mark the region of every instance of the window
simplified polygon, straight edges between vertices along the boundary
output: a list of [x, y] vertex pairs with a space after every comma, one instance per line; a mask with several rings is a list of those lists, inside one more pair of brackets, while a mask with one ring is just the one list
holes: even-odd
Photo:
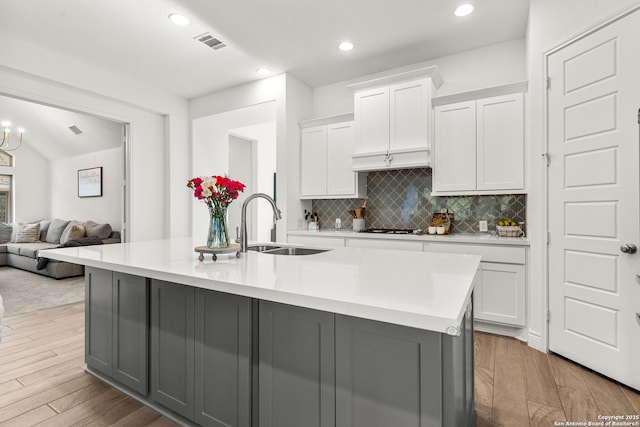
[[0, 166], [13, 167], [13, 156], [10, 154], [3, 151], [0, 151]]
[[11, 205], [12, 175], [0, 175], [0, 222], [4, 222], [7, 223], [11, 222]]

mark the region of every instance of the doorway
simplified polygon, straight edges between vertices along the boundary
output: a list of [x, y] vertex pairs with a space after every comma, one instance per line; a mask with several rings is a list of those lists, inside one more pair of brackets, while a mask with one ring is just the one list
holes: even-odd
[[549, 243], [548, 247], [549, 325], [549, 347], [555, 352], [636, 389], [640, 389], [640, 370], [637, 365], [640, 347], [640, 255], [632, 249], [640, 243], [640, 221], [637, 213], [640, 203], [639, 106], [638, 102], [640, 63], [637, 59], [636, 35], [640, 22], [640, 12], [635, 12], [581, 37], [550, 53], [547, 58], [547, 71], [550, 82], [548, 93], [548, 219]]

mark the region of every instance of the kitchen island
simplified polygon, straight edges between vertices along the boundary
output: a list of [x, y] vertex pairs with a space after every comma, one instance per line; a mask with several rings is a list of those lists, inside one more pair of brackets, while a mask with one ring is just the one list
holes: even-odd
[[471, 426], [475, 424], [473, 404], [473, 330], [470, 300], [480, 257], [474, 255], [415, 253], [370, 249], [340, 248], [312, 255], [290, 256], [249, 251], [237, 259], [232, 255], [198, 262], [193, 239], [174, 239], [156, 241], [57, 249], [40, 252], [40, 256], [86, 265], [86, 370], [184, 425], [285, 427], [290, 426]]

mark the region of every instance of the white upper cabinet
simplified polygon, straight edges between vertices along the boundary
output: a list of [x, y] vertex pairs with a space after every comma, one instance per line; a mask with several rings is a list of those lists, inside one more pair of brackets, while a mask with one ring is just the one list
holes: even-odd
[[507, 95], [478, 100], [477, 105], [477, 190], [499, 190], [512, 189], [519, 190], [524, 188], [524, 124], [523, 93]]
[[[354, 137], [354, 128], [353, 121], [348, 121], [301, 128], [301, 159], [300, 186], [301, 198], [305, 199], [340, 198], [366, 198], [366, 174], [353, 172], [351, 166], [351, 155], [353, 151]], [[324, 120], [323, 119], [307, 122], [300, 126]]]
[[454, 104], [435, 107], [435, 129], [436, 153], [434, 153], [433, 174], [433, 191], [470, 191], [476, 189], [476, 101], [468, 101]]
[[301, 144], [301, 194], [306, 196], [321, 195], [326, 194], [327, 166], [327, 135], [326, 126], [320, 126], [311, 128], [302, 129]]
[[[522, 92], [518, 92], [472, 100], [437, 105], [434, 109], [434, 116], [433, 195], [488, 194], [525, 193], [524, 106], [524, 97]], [[513, 85], [504, 88], [502, 91], [522, 87]], [[442, 99], [455, 97], [451, 96]]]
[[431, 130], [431, 99], [434, 89], [443, 83], [435, 67], [350, 85], [354, 89], [355, 141], [353, 156], [353, 171], [361, 171], [411, 168], [430, 166]]

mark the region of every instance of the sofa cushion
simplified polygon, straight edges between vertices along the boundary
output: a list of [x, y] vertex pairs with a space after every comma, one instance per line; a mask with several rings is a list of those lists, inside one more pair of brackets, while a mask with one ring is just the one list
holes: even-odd
[[67, 226], [63, 232], [60, 241], [61, 245], [66, 243], [71, 240], [79, 239], [85, 236], [85, 230], [84, 226], [80, 223], [75, 221], [71, 221]]
[[71, 221], [57, 219], [53, 219], [49, 225], [49, 226], [46, 238], [46, 242], [51, 243], [60, 243], [60, 239], [65, 229], [70, 222]]
[[23, 223], [17, 224], [14, 228], [15, 237], [12, 242], [19, 243], [33, 243], [40, 242], [39, 238], [40, 234], [40, 223], [39, 222], [35, 223], [25, 224]]
[[20, 255], [20, 251], [21, 245], [22, 244], [10, 243], [6, 245], [7, 251], [9, 253], [17, 255]]
[[5, 244], [0, 244], [0, 254], [5, 253], [9, 252], [7, 250], [7, 245]]
[[[10, 244], [14, 249], [18, 249], [19, 255], [31, 258], [36, 258], [39, 250], [58, 248], [60, 245], [43, 242], [39, 243], [23, 244]], [[15, 253], [12, 249], [11, 253]]]
[[44, 219], [40, 221], [40, 241], [45, 242], [46, 240], [46, 235], [48, 231], [49, 226], [52, 220]]
[[87, 221], [83, 223], [87, 237], [97, 237], [101, 239], [106, 239], [110, 237], [112, 230], [111, 224], [99, 224], [93, 221]]
[[13, 225], [11, 224], [4, 223], [0, 222], [0, 244], [5, 243], [7, 243], [11, 241], [13, 230]]

